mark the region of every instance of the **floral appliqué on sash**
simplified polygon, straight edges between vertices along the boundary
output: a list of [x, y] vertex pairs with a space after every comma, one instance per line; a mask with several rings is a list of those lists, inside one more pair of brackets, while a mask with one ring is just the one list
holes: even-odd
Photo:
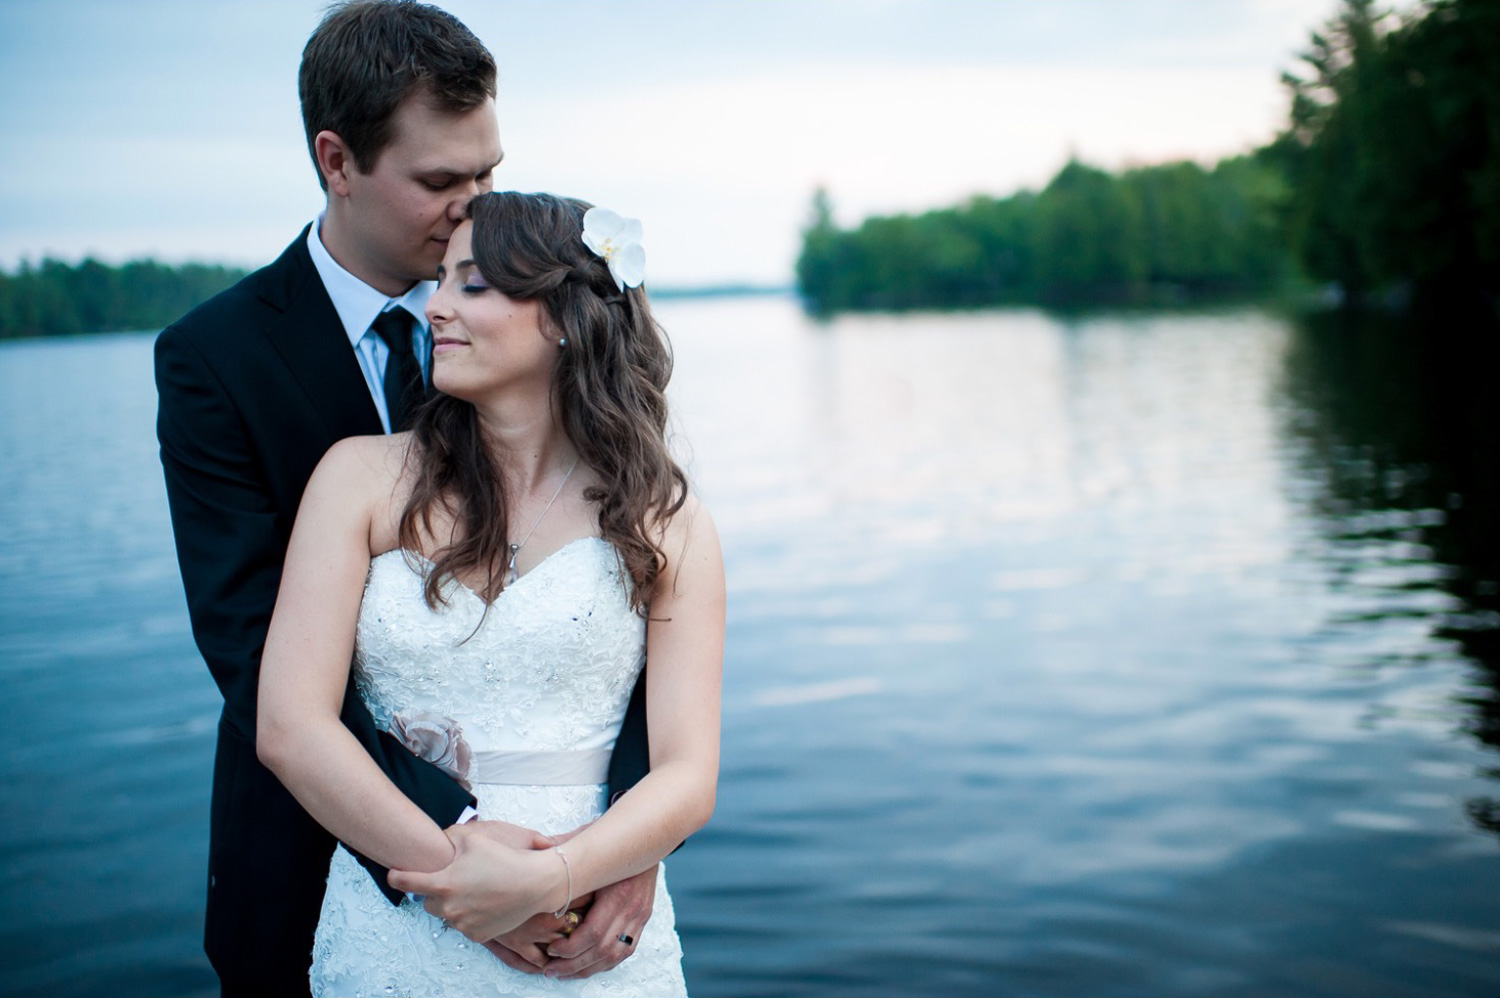
[[473, 756], [471, 748], [464, 739], [460, 725], [453, 719], [428, 711], [414, 711], [404, 714], [393, 714], [389, 732], [416, 756], [434, 765], [456, 779], [468, 790], [472, 790], [469, 778], [471, 773]]

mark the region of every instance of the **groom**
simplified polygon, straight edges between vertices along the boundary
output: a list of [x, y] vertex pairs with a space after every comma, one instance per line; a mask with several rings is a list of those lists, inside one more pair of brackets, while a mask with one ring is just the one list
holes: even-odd
[[[429, 335], [423, 312], [438, 264], [470, 197], [489, 188], [501, 155], [494, 111], [496, 65], [484, 45], [449, 13], [409, 0], [353, 0], [330, 9], [303, 50], [299, 87], [307, 141], [327, 197], [327, 210], [274, 262], [169, 326], [157, 339], [158, 432], [174, 533], [195, 639], [225, 699], [214, 766], [205, 947], [226, 995], [306, 995], [313, 935], [334, 842], [255, 757], [255, 717], [260, 658], [299, 499], [313, 469], [327, 448], [342, 437], [398, 430], [425, 377]], [[655, 870], [600, 891], [575, 932], [550, 944], [561, 922], [543, 914], [487, 946], [517, 970], [586, 977], [619, 964], [650, 914]], [[345, 724], [397, 786], [444, 828], [464, 818], [474, 799], [453, 781], [379, 731], [351, 685], [342, 714]], [[647, 769], [642, 685], [633, 698], [609, 773], [613, 793], [628, 789]], [[464, 831], [506, 839], [508, 825], [475, 822]], [[374, 864], [364, 861], [393, 904], [401, 899]], [[457, 890], [484, 894], [480, 876]]]

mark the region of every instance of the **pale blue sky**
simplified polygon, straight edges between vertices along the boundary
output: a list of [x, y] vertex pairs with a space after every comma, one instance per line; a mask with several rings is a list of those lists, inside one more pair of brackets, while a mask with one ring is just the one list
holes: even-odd
[[[507, 156], [496, 184], [584, 197], [645, 220], [650, 282], [665, 286], [730, 280], [787, 281], [812, 189], [826, 183], [845, 222], [876, 212], [927, 208], [980, 192], [1000, 194], [1044, 183], [1072, 152], [1108, 167], [1187, 156], [1210, 161], [1270, 139], [1286, 111], [1279, 76], [1337, 0], [828, 0], [545, 2], [443, 2], [490, 46], [502, 68], [498, 115]], [[22, 257], [209, 259], [249, 265], [270, 260], [322, 205], [304, 147], [294, 83], [301, 47], [321, 14], [322, 0], [5, 0], [0, 10], [0, 265], [11, 267]]]

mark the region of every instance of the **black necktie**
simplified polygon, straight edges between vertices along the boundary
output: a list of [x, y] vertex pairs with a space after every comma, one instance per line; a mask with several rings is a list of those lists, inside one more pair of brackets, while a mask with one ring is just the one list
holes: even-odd
[[371, 328], [388, 347], [389, 355], [386, 363], [383, 387], [392, 433], [409, 428], [409, 422], [416, 408], [423, 399], [423, 380], [420, 366], [413, 352], [412, 317], [405, 309], [399, 307], [380, 313]]

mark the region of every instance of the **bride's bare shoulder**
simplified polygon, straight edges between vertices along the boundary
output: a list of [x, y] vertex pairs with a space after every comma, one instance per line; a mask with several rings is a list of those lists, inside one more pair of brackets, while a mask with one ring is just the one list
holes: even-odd
[[687, 560], [703, 561], [711, 568], [716, 565], [722, 573], [722, 558], [717, 529], [713, 519], [696, 494], [689, 490], [681, 507], [665, 521], [661, 547], [669, 566], [680, 568]]
[[341, 492], [370, 497], [389, 496], [402, 477], [406, 466], [411, 437], [409, 433], [348, 437], [337, 442], [325, 453], [308, 487], [331, 488]]

